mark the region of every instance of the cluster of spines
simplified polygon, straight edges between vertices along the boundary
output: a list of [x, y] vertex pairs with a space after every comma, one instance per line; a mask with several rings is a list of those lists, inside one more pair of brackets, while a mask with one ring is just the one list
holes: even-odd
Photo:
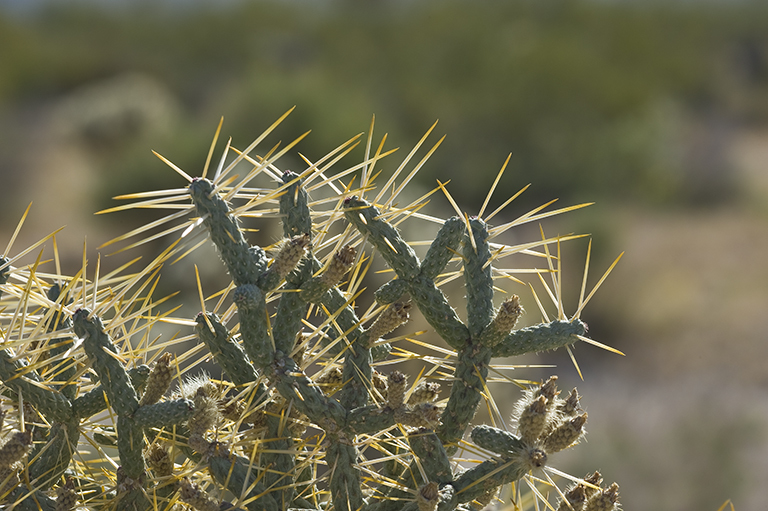
[[[329, 484], [335, 508], [382, 510], [401, 508], [398, 491], [376, 490], [389, 502], [370, 501], [362, 491], [355, 437], [377, 433], [398, 424], [410, 427], [408, 441], [415, 462], [398, 476], [396, 486], [414, 488], [419, 509], [452, 509], [469, 501], [486, 504], [502, 485], [546, 464], [546, 455], [577, 443], [587, 416], [579, 410], [577, 393], [560, 400], [552, 381], [527, 394], [519, 410], [517, 435], [492, 433], [508, 453], [525, 449], [527, 463], [490, 474], [484, 464], [461, 474], [454, 474], [449, 462], [480, 401], [491, 358], [567, 346], [586, 331], [581, 320], [559, 320], [520, 330], [512, 330], [523, 311], [515, 295], [494, 311], [492, 262], [487, 225], [479, 218], [451, 218], [444, 223], [422, 261], [375, 206], [353, 196], [344, 201], [345, 216], [374, 246], [398, 276], [375, 292], [378, 303], [388, 306], [366, 330], [336, 286], [355, 260], [355, 249], [348, 245], [336, 253], [324, 267], [312, 252], [312, 222], [300, 177], [290, 172], [284, 174], [280, 204], [285, 240], [271, 262], [262, 248], [249, 246], [229, 208], [210, 181], [195, 178], [188, 191], [235, 284], [233, 297], [239, 313], [239, 341], [234, 339], [215, 314], [203, 312], [196, 319], [198, 336], [236, 386], [249, 386], [263, 401], [258, 412], [204, 384], [192, 393], [159, 403], [173, 376], [170, 354], [159, 358], [152, 372], [136, 368], [126, 371], [99, 318], [83, 308], [74, 314], [74, 326], [102, 383], [98, 394], [77, 396], [74, 384], [62, 385], [63, 401], [15, 379], [19, 391], [29, 391], [30, 399], [46, 415], [58, 420], [52, 429], [103, 409], [108, 403], [116, 411], [118, 445], [122, 467], [118, 470], [119, 508], [142, 507], [146, 464], [156, 477], [173, 477], [173, 465], [161, 441], [144, 444], [145, 430], [171, 425], [189, 440], [181, 449], [194, 461], [206, 463], [215, 483], [246, 499], [248, 509], [283, 509], [304, 499], [296, 495], [298, 472], [292, 450], [305, 427], [284, 429], [285, 422], [313, 424], [325, 430], [329, 444], [324, 457], [331, 470]], [[434, 403], [440, 390], [436, 384], [421, 381], [406, 400], [407, 379], [396, 370], [386, 378], [372, 368], [372, 362], [387, 355], [390, 346], [377, 341], [407, 320], [410, 304], [401, 299], [406, 293], [448, 345], [459, 353], [455, 379], [442, 417]], [[304, 375], [301, 354], [295, 348], [305, 310], [310, 303], [321, 306], [336, 317], [325, 333], [326, 339], [346, 338], [342, 367], [335, 365], [314, 380]], [[266, 428], [265, 451], [257, 465], [209, 435], [223, 415]], [[457, 253], [462, 258], [467, 289], [468, 321], [461, 322], [434, 280]], [[202, 510], [216, 505], [196, 483], [184, 478], [177, 486], [182, 500]], [[0, 353], [0, 378], [12, 382], [17, 374], [36, 377], [9, 354]], [[270, 317], [266, 304], [268, 295], [283, 286], [276, 314]], [[54, 316], [52, 331], [70, 318]], [[485, 430], [482, 426], [472, 433], [480, 445]], [[612, 487], [603, 491], [609, 501], [618, 492]], [[0, 283], [4, 283], [8, 272], [0, 269]], [[61, 344], [63, 351], [72, 346], [72, 339]]]

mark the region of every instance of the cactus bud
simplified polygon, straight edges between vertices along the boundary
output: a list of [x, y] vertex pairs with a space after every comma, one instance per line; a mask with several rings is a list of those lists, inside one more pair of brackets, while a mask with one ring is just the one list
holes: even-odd
[[170, 385], [173, 377], [173, 372], [170, 366], [170, 362], [173, 357], [171, 353], [165, 353], [156, 361], [147, 381], [145, 390], [140, 402], [140, 406], [153, 404], [159, 401], [165, 393]]
[[74, 480], [72, 477], [68, 477], [64, 485], [61, 485], [56, 491], [56, 504], [55, 511], [70, 511], [75, 508], [77, 501], [77, 496], [74, 487]]
[[162, 477], [171, 475], [173, 471], [173, 461], [170, 457], [170, 453], [166, 447], [158, 443], [152, 443], [145, 450], [145, 458], [151, 470], [152, 469], [156, 476]]
[[304, 255], [307, 247], [310, 245], [310, 235], [306, 233], [294, 237], [284, 243], [280, 251], [274, 260], [270, 271], [274, 272], [281, 278], [283, 278], [294, 269]]
[[410, 303], [395, 302], [382, 311], [371, 326], [367, 330], [369, 342], [373, 342], [394, 330], [409, 320]]
[[417, 502], [419, 511], [435, 511], [438, 504], [439, 496], [438, 483], [433, 481], [420, 487], [417, 493]]
[[411, 394], [408, 400], [408, 405], [415, 405], [428, 402], [433, 402], [438, 398], [440, 390], [440, 384], [432, 382], [421, 381]]
[[32, 431], [28, 430], [23, 432], [18, 431], [12, 434], [6, 442], [0, 449], [0, 467], [10, 467], [15, 463], [22, 459], [29, 450], [32, 444]]
[[356, 250], [348, 244], [335, 254], [328, 267], [322, 275], [321, 280], [326, 289], [338, 284], [351, 267], [354, 261], [356, 254]]
[[407, 379], [405, 375], [399, 371], [394, 371], [390, 373], [388, 380], [387, 395], [387, 405], [391, 410], [396, 410], [402, 407], [404, 403], [404, 396], [407, 383]]
[[219, 505], [201, 488], [197, 484], [192, 482], [189, 478], [185, 477], [179, 483], [181, 501], [190, 505], [195, 509], [199, 511], [219, 511]]
[[527, 406], [523, 410], [518, 420], [518, 431], [521, 438], [528, 443], [534, 443], [542, 434], [547, 428], [550, 418], [548, 403], [546, 397], [542, 395], [535, 399]]
[[592, 496], [587, 503], [584, 511], [614, 511], [617, 507], [619, 497], [618, 486], [615, 482], [610, 487], [599, 492]]
[[544, 440], [544, 449], [549, 453], [553, 453], [558, 452], [567, 448], [578, 442], [584, 432], [583, 427], [587, 419], [587, 412], [584, 413], [564, 423], [552, 431]]

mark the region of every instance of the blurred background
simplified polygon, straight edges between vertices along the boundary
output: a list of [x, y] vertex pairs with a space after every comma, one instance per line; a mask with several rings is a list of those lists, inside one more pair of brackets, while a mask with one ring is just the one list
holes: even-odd
[[[591, 284], [621, 252], [627, 253], [582, 315], [593, 338], [626, 352], [624, 358], [581, 344], [575, 351], [585, 377], [583, 383], [564, 352], [528, 358], [527, 362], [557, 364], [562, 388], [578, 385], [589, 413], [588, 442], [560, 457], [554, 465], [577, 476], [599, 468], [608, 482], [619, 482], [625, 510], [716, 510], [730, 498], [738, 511], [763, 510], [768, 499], [768, 189], [768, 4], [756, 1], [390, 1], [292, 0], [260, 2], [0, 0], [0, 231], [0, 239], [7, 240], [30, 200], [35, 202], [17, 247], [25, 246], [66, 224], [59, 241], [67, 272], [79, 268], [84, 234], [92, 248], [157, 214], [92, 216], [92, 212], [115, 205], [109, 198], [120, 193], [183, 186], [183, 181], [150, 153], [154, 148], [191, 174], [200, 174], [218, 118], [225, 116], [224, 132], [241, 149], [294, 104], [299, 106], [280, 129], [282, 140], [313, 129], [298, 150], [315, 160], [368, 126], [375, 113], [377, 134], [389, 133], [389, 147], [403, 147], [391, 168], [438, 118], [437, 132], [448, 137], [421, 173], [417, 187], [431, 189], [439, 177], [469, 213], [476, 213], [507, 154], [514, 153], [494, 200], [496, 205], [530, 182], [532, 187], [506, 211], [509, 219], [556, 197], [560, 206], [595, 200], [595, 205], [543, 224], [548, 235], [588, 231], [593, 237]], [[565, 245], [567, 313], [575, 310], [587, 241]], [[539, 380], [555, 370], [528, 369], [511, 375]], [[520, 288], [530, 323], [538, 322], [536, 307]], [[447, 201], [438, 196], [431, 213], [451, 215]], [[283, 168], [303, 168], [299, 160], [286, 159]]]

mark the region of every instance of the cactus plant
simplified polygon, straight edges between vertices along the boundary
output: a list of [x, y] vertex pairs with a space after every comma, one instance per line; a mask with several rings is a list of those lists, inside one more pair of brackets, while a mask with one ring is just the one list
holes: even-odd
[[[471, 424], [482, 401], [496, 407], [487, 384], [494, 359], [591, 342], [579, 314], [590, 297], [583, 288], [577, 312], [569, 319], [562, 309], [559, 244], [576, 236], [546, 238], [512, 246], [490, 241], [512, 227], [582, 207], [532, 211], [495, 228], [489, 222], [509, 201], [492, 214], [484, 214], [498, 177], [477, 217], [462, 213], [442, 183], [426, 196], [404, 207], [395, 201], [440, 142], [403, 177], [431, 128], [377, 192], [375, 177], [385, 156], [383, 139], [371, 156], [373, 122], [362, 162], [337, 172], [334, 167], [362, 141], [358, 135], [298, 173], [277, 170], [276, 161], [304, 138], [257, 156], [256, 149], [285, 115], [241, 152], [227, 144], [217, 170], [208, 178], [209, 164], [221, 127], [217, 130], [202, 177], [194, 178], [161, 157], [187, 181], [186, 188], [124, 195], [135, 202], [115, 208], [166, 207], [176, 211], [109, 242], [139, 238], [126, 248], [168, 236], [178, 237], [158, 257], [135, 273], [126, 266], [102, 276], [98, 261], [90, 279], [84, 250], [82, 269], [70, 277], [62, 272], [54, 249], [55, 273], [41, 271], [42, 252], [33, 265], [18, 265], [23, 256], [56, 239], [56, 232], [13, 257], [10, 242], [0, 265], [0, 287], [4, 293], [0, 377], [5, 403], [18, 427], [0, 448], [1, 501], [21, 509], [218, 509], [367, 511], [479, 509], [491, 502], [503, 486], [525, 480], [536, 498], [545, 499], [536, 485], [554, 484], [546, 469], [551, 454], [575, 445], [583, 437], [586, 418], [576, 389], [561, 399], [555, 377], [525, 386], [510, 428]], [[157, 310], [167, 298], [153, 299], [162, 264], [179, 261], [207, 239], [212, 241], [232, 281], [206, 298], [198, 278], [201, 311], [192, 321]], [[504, 257], [521, 253], [540, 257], [547, 265], [532, 274], [552, 276], [554, 286], [546, 286], [558, 310], [557, 317], [534, 326], [514, 329], [524, 309], [517, 294], [500, 301], [494, 279], [512, 277], [515, 272], [497, 267]], [[557, 488], [561, 509], [603, 510], [617, 508], [617, 486], [602, 489], [596, 473], [564, 492]], [[414, 335], [387, 338], [416, 314], [424, 316], [442, 359], [406, 348]], [[248, 243], [243, 224], [250, 218], [280, 218], [284, 240], [267, 249]], [[382, 258], [392, 278], [374, 291], [375, 302], [365, 311], [356, 307], [374, 259]], [[421, 257], [414, 250], [425, 244], [406, 241], [397, 226], [420, 219], [439, 226]], [[420, 211], [429, 195], [442, 191], [458, 214], [443, 221]], [[466, 320], [462, 320], [440, 286], [462, 275], [466, 292]], [[182, 324], [194, 331], [162, 343], [149, 332], [160, 323]], [[423, 371], [409, 380], [401, 370], [384, 369], [397, 360], [418, 360]], [[217, 365], [223, 378], [217, 380], [197, 369], [200, 354]], [[199, 342], [191, 351], [173, 354], [174, 345], [189, 338]], [[469, 452], [485, 458], [467, 469], [456, 463]], [[264, 176], [278, 184], [257, 188]], [[233, 169], [249, 168], [241, 179]], [[444, 397], [438, 381], [451, 388]], [[517, 502], [525, 485], [516, 484]]]

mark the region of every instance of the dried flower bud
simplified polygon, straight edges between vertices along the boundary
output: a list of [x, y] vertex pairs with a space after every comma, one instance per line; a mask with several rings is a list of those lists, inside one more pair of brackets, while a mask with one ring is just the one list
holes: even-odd
[[579, 440], [583, 434], [583, 427], [587, 419], [587, 412], [584, 413], [564, 423], [553, 430], [544, 440], [543, 447], [549, 453], [554, 453], [565, 449], [571, 446]]
[[274, 260], [270, 270], [277, 273], [282, 279], [295, 268], [305, 253], [306, 249], [310, 244], [310, 235], [307, 233], [293, 237], [284, 243], [280, 251]]
[[437, 482], [432, 481], [420, 487], [417, 493], [417, 502], [419, 511], [435, 511], [439, 501], [439, 488]]
[[389, 376], [388, 380], [387, 399], [387, 406], [391, 409], [396, 410], [402, 407], [404, 403], [404, 396], [407, 383], [407, 379], [405, 375], [399, 371], [392, 371]]
[[55, 511], [70, 511], [75, 508], [77, 501], [77, 495], [74, 488], [74, 480], [72, 477], [68, 477], [64, 485], [59, 486], [56, 491], [56, 502]]
[[441, 409], [432, 403], [422, 403], [409, 410], [403, 407], [395, 411], [395, 421], [401, 424], [412, 427], [434, 429], [439, 423]]
[[599, 492], [598, 492], [589, 499], [585, 508], [585, 511], [614, 511], [617, 507], [619, 498], [618, 486], [615, 482], [610, 487]]
[[326, 270], [322, 275], [321, 280], [325, 288], [329, 288], [334, 286], [340, 282], [343, 277], [350, 269], [354, 261], [356, 254], [356, 250], [348, 244], [335, 254]]
[[433, 402], [438, 398], [440, 390], [440, 383], [421, 381], [411, 394], [408, 400], [408, 405], [414, 405], [427, 402]]
[[546, 397], [542, 395], [535, 399], [527, 406], [522, 411], [518, 420], [518, 431], [520, 438], [529, 443], [534, 443], [542, 434], [546, 429], [550, 420], [550, 416], [548, 404]]
[[516, 324], [519, 318], [524, 312], [524, 310], [519, 302], [519, 298], [517, 295], [513, 295], [501, 304], [490, 326], [498, 333], [505, 335], [512, 331]]
[[409, 320], [410, 303], [395, 302], [387, 307], [377, 318], [371, 327], [367, 329], [369, 343], [373, 343], [378, 339], [389, 333]]
[[556, 383], [558, 378], [556, 375], [553, 375], [548, 378], [534, 394], [536, 396], [542, 396], [546, 397], [547, 401], [551, 401], [559, 394]]
[[9, 467], [18, 461], [22, 459], [29, 450], [32, 444], [32, 431], [28, 430], [23, 432], [18, 431], [10, 435], [7, 441], [0, 449], [0, 467]]
[[173, 372], [170, 365], [173, 356], [169, 353], [165, 353], [156, 361], [147, 381], [145, 390], [140, 402], [140, 406], [153, 404], [159, 401], [168, 389], [173, 377]]
[[217, 502], [209, 497], [207, 493], [195, 483], [192, 482], [189, 478], [185, 477], [179, 482], [180, 492], [180, 500], [190, 505], [195, 509], [199, 511], [219, 511], [219, 506]]
[[388, 393], [387, 382], [387, 378], [383, 374], [379, 372], [374, 370], [372, 373], [372, 384], [374, 389], [379, 392], [382, 398], [386, 400]]
[[580, 409], [580, 397], [576, 388], [574, 388], [569, 395], [568, 398], [563, 401], [558, 408], [560, 412], [567, 416], [574, 416]]
[[162, 477], [171, 475], [173, 471], [173, 461], [171, 460], [169, 451], [165, 446], [156, 442], [149, 445], [145, 450], [144, 455], [148, 465], [152, 469], [156, 476]]

